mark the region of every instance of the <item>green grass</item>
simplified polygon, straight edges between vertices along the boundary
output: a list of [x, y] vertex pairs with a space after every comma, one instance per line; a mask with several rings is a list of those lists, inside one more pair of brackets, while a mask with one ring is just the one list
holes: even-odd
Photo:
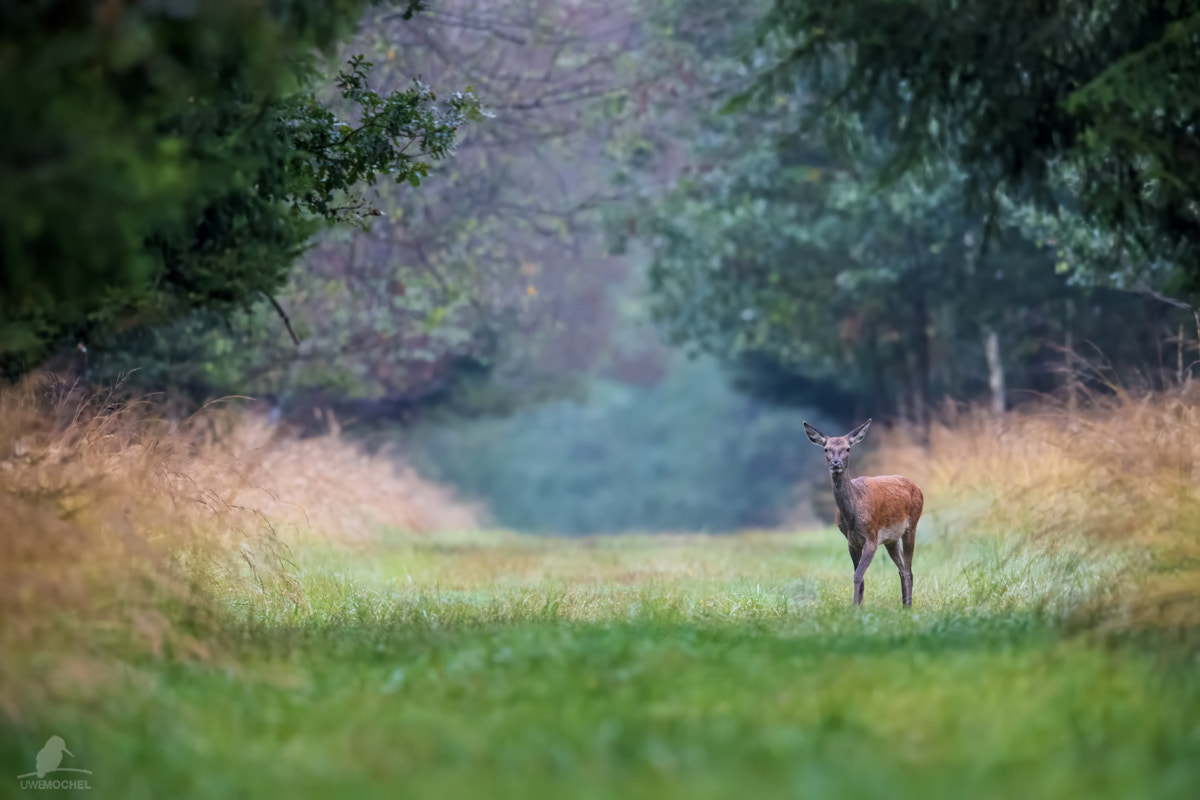
[[268, 593], [230, 599], [231, 620], [212, 659], [196, 661], [126, 654], [99, 683], [68, 687], [6, 719], [0, 735], [0, 795], [40, 795], [16, 784], [50, 734], [63, 736], [98, 797], [590, 797], [1191, 798], [1200, 779], [1200, 677], [1175, 651], [1074, 630], [1066, 624], [1088, 598], [1110, 585], [1119, 563], [1065, 547], [1041, 550], [978, 540], [958, 543], [934, 525], [917, 550], [915, 608], [901, 610], [899, 581], [889, 559], [877, 559], [868, 575], [866, 607], [850, 607], [850, 561], [839, 534], [635, 537], [567, 541], [488, 533], [420, 540], [398, 538], [375, 552], [351, 554], [308, 547], [295, 554], [306, 604]]

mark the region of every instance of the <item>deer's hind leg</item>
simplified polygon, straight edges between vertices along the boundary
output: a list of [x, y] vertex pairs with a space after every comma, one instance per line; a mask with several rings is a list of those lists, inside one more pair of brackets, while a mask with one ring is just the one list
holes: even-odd
[[912, 551], [905, 546], [902, 551], [901, 542], [888, 541], [884, 543], [891, 558], [898, 568], [902, 591], [902, 601], [904, 606], [910, 606], [912, 585], [911, 567], [907, 559], [907, 554]]
[[912, 600], [913, 577], [912, 572], [913, 557], [915, 549], [915, 542], [916, 522], [904, 532], [901, 541], [902, 545], [903, 563], [901, 567], [901, 576], [903, 600], [905, 606], [911, 606]]

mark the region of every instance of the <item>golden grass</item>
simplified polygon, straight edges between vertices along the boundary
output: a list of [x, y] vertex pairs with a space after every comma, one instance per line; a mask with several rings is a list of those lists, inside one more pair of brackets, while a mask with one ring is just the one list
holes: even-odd
[[212, 485], [227, 484], [230, 489], [227, 505], [251, 510], [287, 539], [313, 536], [344, 545], [370, 545], [381, 526], [423, 535], [432, 531], [471, 530], [478, 527], [479, 511], [455, 499], [450, 490], [425, 480], [398, 458], [385, 453], [372, 455], [334, 435], [301, 439], [288, 436], [259, 419], [239, 417], [229, 422], [230, 428], [218, 437], [207, 435], [202, 456], [194, 460], [191, 476]]
[[1131, 587], [1114, 587], [1103, 600], [1107, 617], [1132, 623], [1191, 628], [1200, 623], [1200, 384], [1190, 383], [1166, 392], [1134, 393], [1111, 384], [1106, 392], [1091, 393], [1071, 406], [1048, 401], [1036, 409], [1010, 412], [999, 418], [980, 410], [949, 409], [931, 428], [928, 450], [917, 445], [909, 432], [899, 429], [884, 434], [883, 445], [871, 457], [866, 468], [906, 474], [918, 482], [927, 494], [927, 509], [954, 519], [950, 527], [967, 527], [984, 534], [1029, 536], [1048, 548], [1062, 541], [1083, 541], [1106, 547], [1117, 546], [1148, 569]]
[[138, 639], [154, 653], [169, 648], [182, 654], [205, 655], [202, 629], [212, 617], [214, 595], [231, 590], [279, 592], [302, 604], [303, 592], [291, 574], [290, 545], [307, 537], [318, 537], [342, 547], [366, 544], [383, 526], [421, 533], [440, 528], [467, 529], [476, 526], [475, 512], [389, 456], [372, 456], [335, 436], [299, 440], [226, 408], [214, 407], [184, 420], [167, 420], [149, 403], [117, 401], [112, 395], [90, 394], [44, 374], [0, 394], [0, 649], [43, 644], [56, 633], [74, 639], [80, 632]]

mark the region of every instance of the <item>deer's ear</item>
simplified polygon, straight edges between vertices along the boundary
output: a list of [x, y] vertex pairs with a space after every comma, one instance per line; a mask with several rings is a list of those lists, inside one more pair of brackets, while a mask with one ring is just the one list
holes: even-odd
[[809, 440], [814, 444], [823, 447], [826, 443], [827, 437], [805, 421], [803, 425]]
[[847, 434], [848, 443], [852, 447], [857, 445], [864, 439], [872, 420], [870, 418]]

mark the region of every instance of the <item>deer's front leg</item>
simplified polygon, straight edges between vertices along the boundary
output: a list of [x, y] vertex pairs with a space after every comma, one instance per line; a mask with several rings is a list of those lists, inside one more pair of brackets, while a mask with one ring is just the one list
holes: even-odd
[[[862, 543], [856, 543], [854, 539], [847, 535], [847, 539], [849, 544], [849, 552], [853, 565], [855, 571], [856, 571], [860, 561], [862, 553]], [[855, 596], [857, 599], [857, 592]]]
[[865, 586], [865, 574], [872, 560], [878, 545], [868, 540], [862, 545], [861, 555], [857, 560], [854, 576], [854, 605], [862, 605]]

